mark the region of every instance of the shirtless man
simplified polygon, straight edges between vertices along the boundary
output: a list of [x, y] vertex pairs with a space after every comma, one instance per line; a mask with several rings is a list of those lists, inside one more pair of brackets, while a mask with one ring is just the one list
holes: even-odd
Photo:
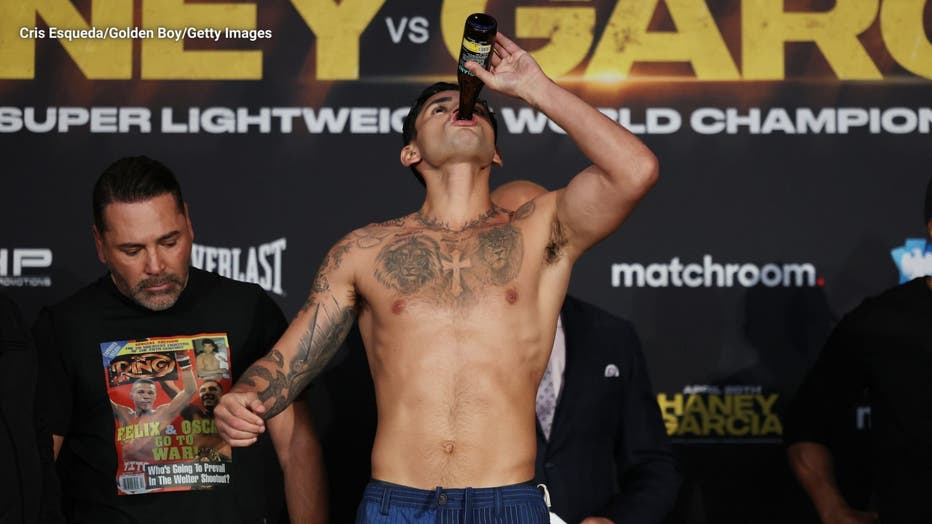
[[181, 373], [183, 389], [166, 404], [153, 409], [153, 404], [157, 398], [156, 383], [148, 379], [139, 379], [134, 382], [131, 389], [131, 398], [134, 404], [133, 409], [110, 400], [118, 427], [118, 437], [122, 441], [124, 461], [137, 461], [150, 462], [154, 460], [153, 454], [154, 438], [162, 434], [165, 428], [189, 403], [197, 388], [196, 382], [189, 358], [185, 356], [177, 360]]
[[235, 446], [249, 445], [264, 428], [263, 420], [287, 406], [332, 357], [357, 316], [377, 394], [378, 427], [372, 454], [372, 477], [358, 514], [358, 522], [380, 522], [391, 517], [419, 523], [466, 514], [474, 523], [497, 513], [504, 522], [547, 522], [547, 511], [539, 490], [524, 484], [535, 476], [535, 393], [547, 363], [573, 262], [588, 248], [614, 231], [656, 180], [658, 167], [655, 157], [636, 137], [548, 78], [529, 54], [501, 34], [497, 35], [491, 70], [468, 66], [490, 89], [525, 100], [562, 127], [592, 162], [563, 189], [542, 195], [512, 213], [493, 205], [488, 194], [491, 165], [501, 163], [488, 110], [480, 105], [471, 121], [455, 121], [459, 96], [454, 85], [428, 87], [406, 118], [401, 163], [416, 170], [426, 183], [426, 199], [419, 211], [388, 222], [366, 226], [347, 235], [330, 250], [319, 271], [306, 304], [269, 354], [251, 367], [215, 410], [220, 433]]
[[219, 357], [217, 344], [212, 340], [207, 339], [202, 342], [202, 352], [196, 357], [196, 361], [198, 370], [198, 375], [203, 378], [210, 377], [221, 377], [228, 371], [221, 366], [221, 361]]

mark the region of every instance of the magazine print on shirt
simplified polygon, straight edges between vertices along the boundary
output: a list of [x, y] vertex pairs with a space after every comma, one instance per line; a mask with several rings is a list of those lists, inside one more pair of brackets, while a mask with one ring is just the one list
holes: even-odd
[[162, 337], [100, 343], [106, 384], [115, 420], [114, 442], [117, 455], [116, 485], [120, 495], [175, 491], [201, 490], [230, 484], [231, 447], [219, 436], [212, 413], [222, 394], [233, 386], [229, 366], [230, 349], [226, 333], [208, 333], [188, 336]]

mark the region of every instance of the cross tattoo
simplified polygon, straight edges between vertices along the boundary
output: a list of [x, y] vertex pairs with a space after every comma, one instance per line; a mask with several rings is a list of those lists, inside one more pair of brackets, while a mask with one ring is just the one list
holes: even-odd
[[454, 297], [458, 297], [463, 292], [461, 269], [469, 268], [471, 267], [471, 263], [469, 259], [463, 260], [461, 258], [462, 253], [458, 250], [453, 250], [450, 255], [450, 259], [441, 261], [443, 271], [452, 271], [452, 283], [451, 292]]

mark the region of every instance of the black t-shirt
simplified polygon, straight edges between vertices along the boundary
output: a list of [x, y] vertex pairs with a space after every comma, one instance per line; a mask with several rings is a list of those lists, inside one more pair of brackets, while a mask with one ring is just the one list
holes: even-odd
[[932, 293], [924, 278], [918, 278], [867, 300], [843, 318], [834, 330], [818, 360], [794, 400], [785, 422], [784, 439], [789, 444], [802, 441], [817, 442], [833, 448], [846, 431], [836, 418], [838, 413], [848, 413], [866, 388], [871, 404], [871, 449], [878, 505], [883, 522], [932, 522], [932, 505], [927, 501], [932, 489], [932, 418], [929, 414], [932, 397]]
[[164, 311], [152, 311], [135, 304], [117, 290], [108, 274], [59, 304], [43, 310], [34, 329], [42, 366], [40, 385], [54, 409], [51, 419], [52, 433], [66, 436], [58, 460], [65, 510], [71, 522], [84, 523], [239, 523], [278, 522], [284, 503], [282, 477], [271, 442], [266, 435], [251, 447], [233, 449], [230, 485], [202, 491], [118, 495], [115, 479], [117, 461], [114, 433], [115, 423], [102, 366], [101, 346], [103, 342], [224, 332], [228, 338], [231, 373], [234, 381], [249, 365], [269, 351], [287, 325], [278, 306], [257, 285], [245, 284], [192, 268], [186, 287], [174, 306]]

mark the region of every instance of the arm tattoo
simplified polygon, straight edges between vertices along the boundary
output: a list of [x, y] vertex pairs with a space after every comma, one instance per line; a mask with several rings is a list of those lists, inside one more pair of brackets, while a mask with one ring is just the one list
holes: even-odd
[[517, 229], [508, 224], [478, 234], [478, 247], [479, 257], [487, 268], [492, 284], [503, 285], [515, 278], [520, 269], [523, 258], [523, 243], [521, 235]]
[[330, 289], [329, 282], [322, 268], [318, 273], [312, 285], [311, 294], [308, 299], [302, 307], [300, 311], [304, 311], [308, 309], [312, 303], [312, 297], [316, 294], [324, 293]]
[[314, 313], [299, 343], [298, 353], [291, 359], [286, 368], [283, 354], [278, 349], [274, 349], [244, 373], [240, 381], [252, 387], [259, 387], [255, 379], [259, 379], [267, 384], [266, 388], [258, 392], [258, 397], [266, 406], [267, 410], [263, 417], [267, 419], [273, 417], [287, 407], [323, 369], [337, 351], [351, 328], [355, 316], [353, 307], [338, 308], [336, 312], [325, 319], [321, 318], [322, 310], [320, 304], [316, 304]]
[[308, 310], [313, 303], [313, 298], [316, 294], [320, 294], [329, 290], [330, 286], [327, 274], [340, 268], [344, 256], [350, 249], [350, 242], [346, 241], [342, 241], [332, 248], [324, 258], [313, 282], [310, 295], [305, 303], [301, 308], [301, 312]]

